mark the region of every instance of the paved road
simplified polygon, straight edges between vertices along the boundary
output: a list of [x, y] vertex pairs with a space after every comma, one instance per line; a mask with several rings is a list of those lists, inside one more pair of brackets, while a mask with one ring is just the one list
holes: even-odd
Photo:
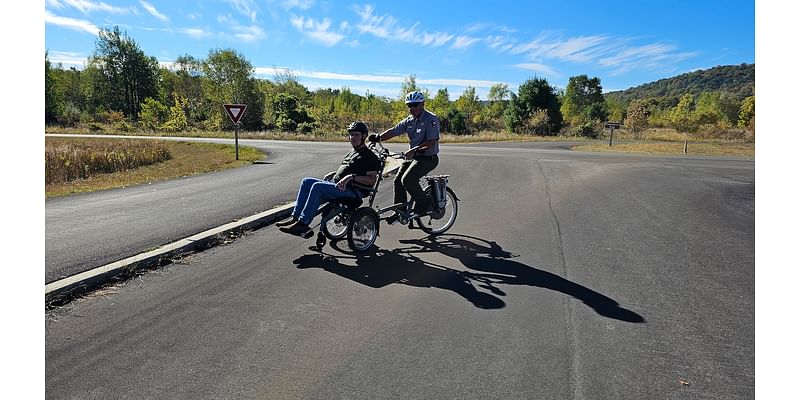
[[[459, 220], [449, 234], [428, 239], [420, 231], [385, 225], [375, 253], [358, 259], [329, 246], [321, 253], [308, 249], [312, 243], [282, 234], [271, 226], [46, 314], [46, 389], [48, 398], [274, 398], [455, 398], [652, 399], [691, 398], [728, 399], [754, 397], [754, 165], [753, 161], [590, 154], [504, 145], [446, 146], [439, 171], [453, 174], [451, 185], [462, 199]], [[389, 189], [377, 198], [381, 204], [389, 201]]]

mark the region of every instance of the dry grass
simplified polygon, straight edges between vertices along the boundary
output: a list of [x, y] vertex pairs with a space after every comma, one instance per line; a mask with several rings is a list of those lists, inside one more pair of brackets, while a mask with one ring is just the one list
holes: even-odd
[[[519, 135], [505, 132], [484, 131], [473, 134], [467, 135], [458, 135], [441, 133], [440, 143], [469, 143], [507, 141], [562, 141], [589, 140], [581, 137]], [[46, 133], [55, 134], [80, 134], [84, 135], [91, 134], [137, 136], [180, 137], [223, 138], [229, 139], [234, 137], [234, 133], [230, 131], [201, 131], [197, 130], [191, 131], [170, 133], [166, 132], [110, 132], [106, 131], [100, 132], [93, 132], [86, 129], [51, 127], [47, 127]], [[348, 142], [345, 132], [308, 134], [304, 134], [292, 132], [267, 131], [249, 132], [241, 131], [239, 135], [239, 139], [282, 140], [305, 141], [335, 141]], [[390, 142], [407, 142], [407, 138], [401, 136], [391, 139]]]
[[126, 171], [167, 160], [171, 157], [169, 152], [162, 142], [154, 141], [115, 140], [111, 141], [86, 140], [82, 141], [51, 139], [45, 141], [45, 184], [51, 184], [65, 182], [81, 179], [85, 179], [102, 174]]
[[[205, 173], [246, 165], [263, 158], [264, 154], [256, 149], [239, 146], [239, 161], [235, 161], [235, 148], [231, 145], [166, 141], [160, 144], [169, 152], [171, 158], [165, 161], [124, 171], [101, 174], [82, 179], [65, 182], [58, 182], [45, 185], [45, 194], [47, 198], [86, 192], [144, 184], [179, 177]], [[82, 146], [93, 145], [99, 148], [108, 148], [113, 145], [108, 142], [120, 142], [116, 139], [74, 138], [46, 138], [46, 143], [53, 141], [68, 142], [73, 142], [75, 146]]]
[[[684, 143], [682, 142], [649, 142], [615, 143], [610, 147], [607, 142], [600, 144], [598, 143], [575, 146], [571, 149], [581, 151], [608, 152], [641, 153], [650, 154], [683, 154], [684, 147]], [[754, 158], [755, 154], [755, 143], [731, 142], [689, 142], [687, 148], [687, 155], [717, 156], [732, 157]]]

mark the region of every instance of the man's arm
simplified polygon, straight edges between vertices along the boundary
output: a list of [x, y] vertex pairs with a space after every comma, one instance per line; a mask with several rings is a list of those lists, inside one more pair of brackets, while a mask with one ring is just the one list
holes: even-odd
[[372, 187], [375, 183], [378, 174], [377, 171], [369, 171], [364, 175], [359, 175], [351, 174], [347, 175], [340, 180], [337, 184], [337, 188], [342, 191], [346, 190], [347, 186], [350, 182], [354, 182], [362, 185]]
[[417, 152], [419, 152], [423, 151], [432, 146], [439, 140], [437, 139], [433, 139], [424, 142], [419, 145], [412, 148], [411, 148], [405, 152], [404, 153], [405, 157], [409, 159], [414, 157]]

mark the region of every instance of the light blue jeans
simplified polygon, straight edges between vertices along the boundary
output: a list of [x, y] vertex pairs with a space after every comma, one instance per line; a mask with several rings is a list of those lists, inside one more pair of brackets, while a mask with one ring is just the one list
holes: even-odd
[[329, 201], [340, 198], [361, 198], [361, 194], [357, 193], [354, 189], [349, 188], [344, 191], [340, 191], [336, 186], [336, 182], [330, 182], [315, 178], [304, 178], [299, 189], [296, 200], [296, 204], [291, 215], [305, 224], [309, 226], [323, 200], [324, 201]]

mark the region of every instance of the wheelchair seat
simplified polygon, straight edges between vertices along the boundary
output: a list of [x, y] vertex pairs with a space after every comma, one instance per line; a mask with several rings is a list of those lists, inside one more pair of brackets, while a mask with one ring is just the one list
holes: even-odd
[[345, 207], [349, 208], [356, 209], [361, 206], [363, 202], [363, 198], [338, 198], [340, 199], [333, 200], [333, 202], [338, 203]]

